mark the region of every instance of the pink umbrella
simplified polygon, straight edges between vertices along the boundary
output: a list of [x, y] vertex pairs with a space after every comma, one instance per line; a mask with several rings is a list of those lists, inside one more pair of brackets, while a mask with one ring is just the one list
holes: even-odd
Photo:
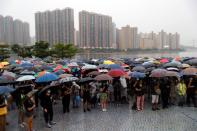
[[168, 63], [170, 61], [168, 59], [164, 58], [165, 59], [161, 59], [160, 62], [161, 63]]

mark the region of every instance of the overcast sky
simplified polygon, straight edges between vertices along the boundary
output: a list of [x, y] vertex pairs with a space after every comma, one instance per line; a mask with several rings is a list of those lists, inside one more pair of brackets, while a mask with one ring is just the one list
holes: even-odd
[[35, 36], [35, 26], [34, 13], [38, 11], [53, 10], [58, 8], [62, 9], [66, 7], [70, 7], [74, 9], [75, 17], [75, 28], [78, 29], [78, 11], [85, 10], [89, 11], [108, 15], [112, 16], [113, 22], [115, 22], [117, 27], [119, 28], [126, 25], [137, 26], [140, 32], [149, 32], [151, 31], [158, 32], [162, 29], [167, 32], [175, 33], [176, 32], [180, 33], [181, 37], [181, 44], [188, 45], [193, 45], [194, 39], [197, 44], [197, 0], [0, 0], [0, 14], [4, 16], [10, 15], [14, 17], [14, 19], [20, 19], [26, 21], [30, 23], [30, 32], [31, 36]]

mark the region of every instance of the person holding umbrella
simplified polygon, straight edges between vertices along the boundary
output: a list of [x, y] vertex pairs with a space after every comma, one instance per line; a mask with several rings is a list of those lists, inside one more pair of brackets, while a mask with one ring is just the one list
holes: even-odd
[[7, 102], [4, 96], [2, 95], [0, 95], [0, 127], [1, 131], [5, 131], [6, 129], [6, 122], [7, 108]]
[[137, 111], [140, 111], [144, 109], [144, 95], [143, 84], [142, 80], [140, 80], [138, 79], [135, 83], [134, 85], [136, 93], [137, 99]]
[[188, 79], [190, 80], [189, 81], [187, 87], [187, 92], [186, 90], [187, 96], [186, 101], [188, 106], [190, 106], [190, 102], [191, 98], [194, 106], [195, 107], [197, 107], [195, 97], [195, 87], [194, 82], [192, 77]]
[[151, 89], [152, 99], [152, 109], [153, 111], [158, 110], [159, 110], [158, 106], [159, 98], [160, 93], [161, 95], [160, 84], [158, 80], [157, 82], [156, 80], [155, 85], [153, 85]]
[[51, 90], [47, 89], [47, 90], [42, 92], [43, 95], [39, 98], [42, 98], [40, 99], [41, 101], [41, 105], [43, 109], [44, 118], [46, 123], [46, 126], [49, 128], [53, 127], [51, 126], [57, 123], [53, 122], [53, 98], [51, 94]]
[[25, 115], [24, 120], [28, 130], [26, 131], [32, 131], [33, 124], [32, 126], [33, 121], [34, 109], [36, 107], [33, 97], [34, 96], [30, 93], [28, 93], [25, 100], [24, 101], [24, 105], [25, 111], [24, 115], [25, 113], [24, 117]]
[[70, 107], [70, 95], [72, 91], [71, 88], [68, 87], [68, 85], [63, 85], [62, 92], [63, 98], [62, 99], [63, 109], [63, 113], [69, 112], [68, 113], [70, 112], [69, 105]]
[[90, 88], [88, 83], [85, 83], [84, 87], [82, 89], [82, 93], [81, 91], [83, 98], [83, 108], [85, 113], [87, 109], [87, 111], [92, 111], [90, 110], [90, 106], [91, 104], [90, 103], [91, 99]]

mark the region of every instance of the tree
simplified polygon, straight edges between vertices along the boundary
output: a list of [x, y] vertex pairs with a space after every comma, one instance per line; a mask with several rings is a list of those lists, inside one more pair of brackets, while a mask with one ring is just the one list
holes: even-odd
[[17, 44], [15, 44], [11, 46], [11, 50], [15, 53], [18, 54], [21, 48], [21, 46]]
[[0, 45], [0, 60], [5, 60], [3, 59], [9, 58], [10, 52], [9, 45], [7, 45], [3, 44], [5, 45]]
[[77, 49], [73, 44], [69, 44], [57, 43], [59, 44], [55, 44], [52, 49], [54, 53], [57, 57], [64, 58], [65, 57], [70, 58], [76, 54], [77, 50]]
[[49, 43], [44, 41], [38, 41], [40, 42], [36, 42], [33, 48], [33, 55], [35, 55], [35, 56], [40, 58], [44, 58], [48, 56], [49, 56]]
[[33, 47], [21, 47], [20, 52], [19, 50], [18, 55], [24, 58], [27, 57], [32, 57], [32, 52], [31, 48]]

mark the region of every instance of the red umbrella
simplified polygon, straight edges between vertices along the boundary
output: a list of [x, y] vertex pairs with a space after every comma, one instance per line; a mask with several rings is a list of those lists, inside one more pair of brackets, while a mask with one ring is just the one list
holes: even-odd
[[113, 77], [118, 77], [126, 75], [126, 74], [123, 70], [119, 69], [113, 69], [109, 71], [108, 74], [109, 75]]
[[169, 60], [165, 58], [163, 59], [162, 60], [161, 58], [160, 63], [165, 63], [169, 62]]
[[97, 76], [96, 75], [95, 80], [100, 81], [112, 80], [113, 79], [110, 75], [106, 74], [102, 74]]

